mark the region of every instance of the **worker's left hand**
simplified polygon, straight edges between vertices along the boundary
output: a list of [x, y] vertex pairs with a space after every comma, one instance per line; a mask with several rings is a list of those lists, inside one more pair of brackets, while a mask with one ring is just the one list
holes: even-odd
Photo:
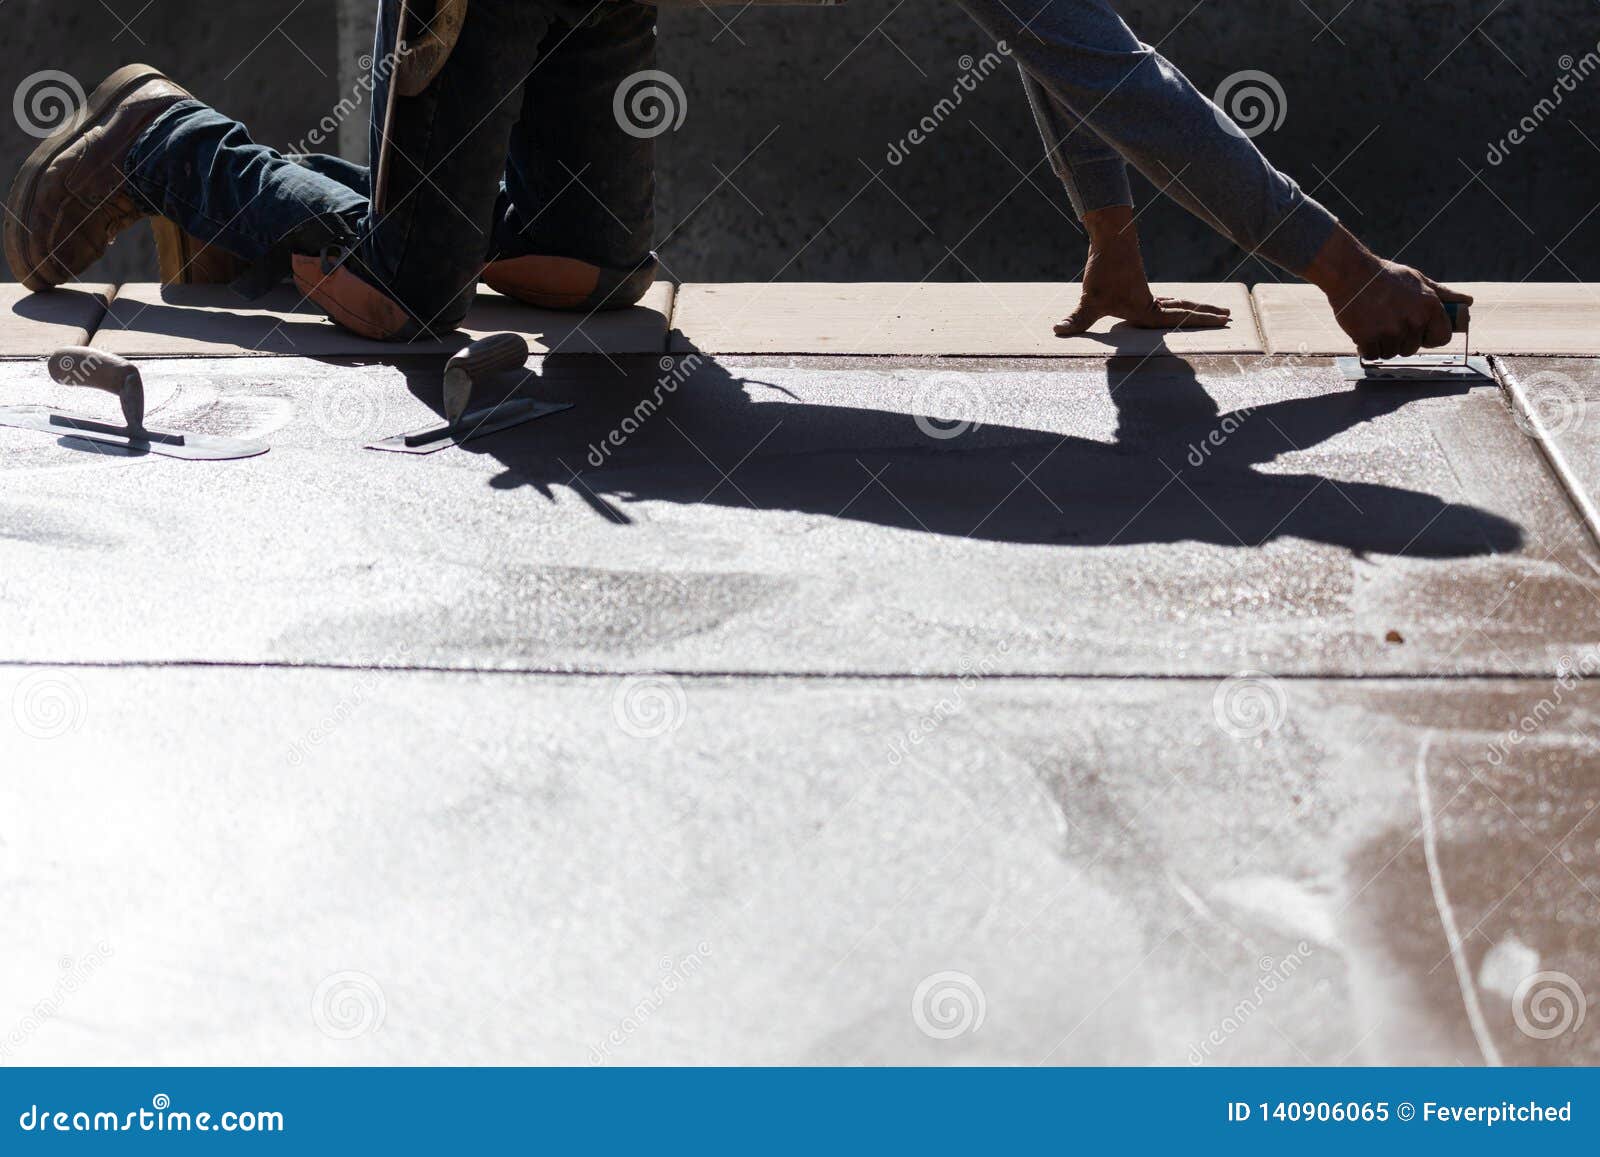
[[1219, 328], [1227, 325], [1232, 315], [1228, 309], [1185, 299], [1154, 296], [1148, 284], [1131, 206], [1115, 206], [1086, 213], [1084, 221], [1090, 240], [1080, 301], [1069, 317], [1055, 326], [1054, 333], [1063, 338], [1087, 332], [1096, 322], [1109, 316], [1137, 327], [1162, 329]]
[[1110, 317], [1140, 328], [1168, 329], [1219, 328], [1229, 324], [1231, 313], [1228, 309], [1186, 299], [1154, 296], [1146, 284], [1140, 289], [1109, 295], [1086, 289], [1078, 305], [1068, 317], [1053, 329], [1058, 337], [1068, 337], [1086, 332], [1100, 319]]

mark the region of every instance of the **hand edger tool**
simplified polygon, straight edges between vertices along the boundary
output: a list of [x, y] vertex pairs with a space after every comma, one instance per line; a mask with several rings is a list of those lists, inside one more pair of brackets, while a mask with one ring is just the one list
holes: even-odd
[[1378, 384], [1437, 382], [1441, 381], [1491, 384], [1495, 381], [1487, 358], [1470, 356], [1470, 308], [1466, 303], [1443, 302], [1454, 333], [1463, 335], [1464, 342], [1462, 354], [1424, 354], [1384, 360], [1373, 360], [1357, 357], [1339, 357], [1336, 363], [1345, 381]]

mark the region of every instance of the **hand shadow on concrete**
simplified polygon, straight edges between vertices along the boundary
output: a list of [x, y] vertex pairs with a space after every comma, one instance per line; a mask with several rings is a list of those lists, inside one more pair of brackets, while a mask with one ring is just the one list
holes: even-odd
[[[1467, 393], [1461, 384], [1348, 389], [1221, 414], [1187, 361], [1172, 357], [1144, 362], [1136, 374], [1107, 367], [1120, 424], [1114, 442], [988, 423], [950, 438], [931, 438], [908, 412], [794, 401], [788, 391], [702, 358], [674, 389], [662, 388], [675, 374], [657, 359], [551, 355], [524, 391], [542, 399], [575, 403], [562, 414], [464, 445], [463, 450], [494, 456], [505, 468], [490, 484], [500, 489], [532, 485], [550, 497], [565, 488], [613, 523], [628, 524], [631, 503], [668, 502], [799, 512], [980, 541], [1071, 546], [1196, 542], [1252, 548], [1286, 536], [1330, 544], [1356, 552], [1446, 558], [1515, 551], [1524, 539], [1518, 524], [1485, 510], [1402, 487], [1256, 469], [1285, 454], [1312, 447], [1418, 400]], [[416, 396], [437, 407], [439, 386], [436, 371], [407, 376]], [[1195, 464], [1191, 455], [1216, 431], [1221, 439]]]

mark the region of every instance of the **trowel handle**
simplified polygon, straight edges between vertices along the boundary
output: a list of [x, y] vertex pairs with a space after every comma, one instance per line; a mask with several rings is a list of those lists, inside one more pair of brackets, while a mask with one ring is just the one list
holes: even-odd
[[530, 353], [526, 339], [519, 334], [500, 333], [477, 340], [452, 355], [446, 365], [443, 377], [443, 399], [444, 415], [448, 424], [454, 425], [465, 412], [469, 404], [474, 383], [481, 377], [497, 371], [522, 367]]
[[1467, 303], [1457, 302], [1443, 302], [1443, 306], [1452, 324], [1453, 333], [1462, 333], [1468, 330], [1470, 323], [1470, 307]]
[[530, 353], [526, 338], [512, 332], [491, 335], [473, 342], [450, 357], [445, 368], [446, 376], [464, 375], [471, 382], [491, 373], [523, 366]]
[[48, 370], [53, 380], [63, 385], [91, 387], [118, 395], [127, 425], [132, 429], [143, 429], [144, 395], [141, 373], [133, 363], [115, 354], [87, 347], [70, 346], [58, 349], [48, 359]]

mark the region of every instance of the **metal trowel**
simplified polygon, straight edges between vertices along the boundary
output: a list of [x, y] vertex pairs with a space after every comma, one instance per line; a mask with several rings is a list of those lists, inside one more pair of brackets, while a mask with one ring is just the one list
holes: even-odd
[[1452, 333], [1463, 334], [1463, 354], [1425, 354], [1382, 360], [1370, 360], [1358, 357], [1339, 357], [1336, 363], [1345, 381], [1379, 384], [1444, 382], [1479, 383], [1495, 383], [1487, 357], [1470, 356], [1470, 307], [1464, 303], [1443, 303], [1452, 324]]
[[481, 379], [498, 371], [523, 368], [530, 352], [525, 338], [518, 334], [504, 333], [478, 339], [450, 357], [443, 374], [443, 424], [389, 437], [367, 445], [369, 449], [415, 454], [428, 454], [571, 408], [569, 404], [547, 403], [524, 397], [511, 397], [475, 410], [468, 410], [475, 385]]
[[0, 424], [109, 445], [136, 454], [155, 454], [189, 460], [225, 460], [252, 457], [266, 452], [269, 446], [257, 440], [149, 428], [144, 425], [145, 396], [140, 370], [126, 358], [101, 350], [77, 346], [61, 348], [51, 355], [46, 365], [53, 380], [64, 385], [89, 387], [118, 395], [125, 424], [120, 426], [82, 415], [56, 411], [37, 405], [0, 406]]

